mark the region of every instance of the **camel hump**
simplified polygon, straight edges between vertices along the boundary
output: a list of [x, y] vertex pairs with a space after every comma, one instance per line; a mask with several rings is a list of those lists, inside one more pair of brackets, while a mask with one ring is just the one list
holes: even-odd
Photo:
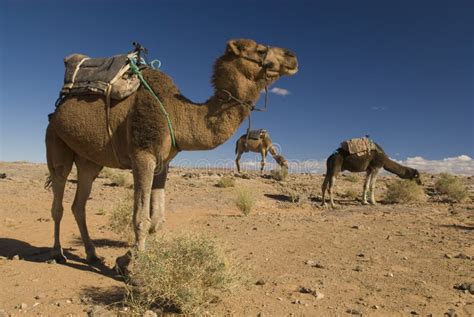
[[355, 138], [343, 141], [340, 145], [342, 149], [346, 151], [350, 154], [364, 155], [373, 150], [377, 149], [377, 148], [375, 144], [372, 140], [367, 137], [363, 137], [359, 138]]

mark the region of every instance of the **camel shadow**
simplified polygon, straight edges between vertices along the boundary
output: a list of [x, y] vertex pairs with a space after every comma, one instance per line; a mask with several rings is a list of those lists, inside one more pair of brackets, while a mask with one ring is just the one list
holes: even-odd
[[292, 202], [292, 200], [290, 196], [282, 194], [264, 194], [264, 196], [269, 198], [283, 202]]
[[[93, 239], [93, 242], [96, 247], [100, 247], [100, 248], [104, 247], [109, 248], [127, 248], [131, 246], [126, 242], [118, 240], [107, 239], [103, 238], [105, 239]], [[81, 246], [83, 245], [82, 238], [78, 237], [72, 241], [73, 245], [77, 246]]]
[[[38, 263], [48, 263], [52, 264], [55, 262], [51, 262], [51, 248], [47, 247], [37, 247], [23, 241], [7, 238], [0, 238], [0, 256], [10, 259], [16, 256], [18, 256], [20, 260]], [[91, 272], [115, 279], [119, 281], [123, 281], [123, 278], [120, 276], [111, 268], [102, 263], [90, 264], [83, 258], [71, 252], [78, 250], [74, 248], [63, 249], [64, 254], [68, 260], [64, 265], [79, 270]]]

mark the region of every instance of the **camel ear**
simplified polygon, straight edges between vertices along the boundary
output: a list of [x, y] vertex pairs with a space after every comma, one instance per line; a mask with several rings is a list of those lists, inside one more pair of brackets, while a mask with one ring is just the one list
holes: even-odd
[[230, 40], [227, 44], [227, 46], [226, 51], [235, 55], [240, 55], [242, 50], [243, 50], [243, 45], [238, 41], [240, 40]]

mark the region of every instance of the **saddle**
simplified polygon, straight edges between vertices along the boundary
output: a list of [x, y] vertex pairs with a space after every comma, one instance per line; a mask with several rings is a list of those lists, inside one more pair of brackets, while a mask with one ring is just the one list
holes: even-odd
[[119, 100], [123, 99], [134, 93], [140, 87], [140, 81], [137, 76], [130, 73], [129, 59], [137, 56], [136, 52], [126, 55], [118, 55], [107, 58], [91, 58], [85, 55], [79, 54], [73, 54], [64, 58], [65, 70], [64, 84], [61, 90], [61, 96], [74, 95], [83, 95], [96, 94]]
[[370, 153], [370, 151], [377, 149], [377, 148], [374, 142], [367, 137], [364, 137], [360, 138], [355, 138], [343, 141], [340, 145], [341, 148], [346, 151], [350, 154], [357, 154], [355, 155], [361, 156]]
[[257, 130], [253, 130], [249, 131], [248, 135], [248, 139], [257, 140], [259, 140], [263, 135], [267, 133], [268, 132], [264, 129], [259, 129]]

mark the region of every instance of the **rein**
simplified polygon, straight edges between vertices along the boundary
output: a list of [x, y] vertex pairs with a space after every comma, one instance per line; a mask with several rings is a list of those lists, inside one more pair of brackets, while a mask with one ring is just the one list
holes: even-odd
[[[248, 126], [246, 134], [246, 141], [245, 143], [246, 147], [249, 138], [249, 134], [251, 130], [251, 115], [252, 111], [256, 111], [263, 112], [267, 110], [268, 100], [268, 75], [267, 70], [268, 66], [264, 65], [271, 46], [267, 46], [267, 50], [261, 60], [257, 60], [246, 56], [242, 56], [240, 57], [253, 62], [257, 64], [261, 67], [264, 72], [265, 78], [265, 85], [264, 89], [265, 93], [265, 99], [263, 108], [258, 108], [254, 105], [246, 102], [236, 97], [230, 92], [224, 89], [219, 90], [227, 95], [227, 99], [223, 101], [228, 101], [233, 100], [237, 102], [241, 105], [245, 106], [251, 110], [251, 112], [248, 117]], [[224, 99], [218, 98], [222, 100]]]

